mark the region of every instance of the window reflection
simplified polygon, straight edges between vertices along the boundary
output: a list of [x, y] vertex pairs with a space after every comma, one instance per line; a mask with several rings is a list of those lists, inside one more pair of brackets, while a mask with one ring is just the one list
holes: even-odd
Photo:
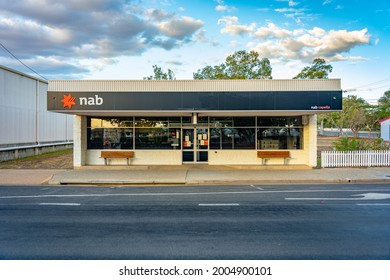
[[301, 136], [303, 132], [302, 128], [291, 127], [279, 128], [274, 127], [272, 128], [259, 128], [257, 133], [258, 141], [258, 149], [266, 150], [279, 149], [302, 149], [301, 144]]
[[89, 134], [88, 141], [88, 149], [133, 149], [133, 133], [132, 128], [111, 128], [113, 129], [107, 128], [92, 128], [88, 130]]
[[[202, 117], [202, 124], [198, 124], [209, 128], [210, 136], [209, 149], [215, 150], [222, 149], [235, 150], [256, 149], [303, 149], [303, 130], [302, 119], [300, 116], [292, 117]], [[189, 117], [135, 117], [99, 118], [89, 117], [87, 120], [87, 145], [88, 149], [181, 149], [182, 137], [182, 127], [188, 126]]]
[[180, 134], [180, 130], [172, 128], [173, 129], [161, 128], [136, 128], [135, 133], [136, 131], [135, 148], [138, 149], [176, 149], [180, 148], [180, 139], [179, 141]]

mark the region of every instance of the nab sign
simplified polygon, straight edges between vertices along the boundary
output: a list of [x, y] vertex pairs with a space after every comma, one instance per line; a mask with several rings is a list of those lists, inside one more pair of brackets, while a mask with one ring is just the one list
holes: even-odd
[[96, 94], [92, 97], [79, 97], [77, 100], [77, 97], [73, 97], [71, 93], [67, 94], [69, 95], [64, 95], [62, 100], [61, 101], [63, 104], [63, 108], [67, 108], [71, 110], [74, 105], [85, 106], [99, 106], [103, 105], [103, 98]]

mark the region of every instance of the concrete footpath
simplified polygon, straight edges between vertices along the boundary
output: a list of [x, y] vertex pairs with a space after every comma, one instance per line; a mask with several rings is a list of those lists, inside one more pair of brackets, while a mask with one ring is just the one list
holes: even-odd
[[273, 167], [243, 166], [134, 166], [127, 167], [114, 166], [106, 168], [94, 167], [86, 167], [81, 169], [69, 170], [47, 169], [43, 170], [39, 169], [4, 169], [0, 170], [0, 185], [37, 185], [44, 184], [59, 185], [63, 184], [76, 185], [103, 185], [108, 184], [125, 185], [146, 184], [144, 185], [165, 184], [190, 185], [197, 184], [286, 184], [319, 183], [349, 183], [390, 182], [390, 167], [352, 168], [336, 168], [314, 169], [303, 167]]

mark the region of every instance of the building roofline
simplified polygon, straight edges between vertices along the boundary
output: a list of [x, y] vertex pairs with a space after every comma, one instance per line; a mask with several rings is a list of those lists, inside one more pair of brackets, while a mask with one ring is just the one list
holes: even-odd
[[341, 91], [341, 83], [340, 79], [314, 79], [310, 80], [290, 79], [273, 79], [265, 80], [258, 79], [254, 80], [49, 80], [48, 91], [55, 92], [147, 92], [207, 92], [236, 91], [304, 91]]
[[388, 120], [390, 120], [390, 116], [387, 117], [378, 121], [380, 123], [382, 123]]
[[12, 72], [12, 73], [20, 75], [25, 77], [28, 78], [48, 84], [48, 81], [41, 79], [25, 73], [18, 71], [2, 65], [0, 65], [0, 68], [7, 71]]

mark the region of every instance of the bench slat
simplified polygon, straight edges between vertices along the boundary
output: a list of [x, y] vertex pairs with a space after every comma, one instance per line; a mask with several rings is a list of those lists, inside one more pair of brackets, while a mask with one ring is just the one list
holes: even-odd
[[258, 158], [262, 158], [262, 163], [263, 165], [266, 163], [267, 159], [274, 158], [284, 158], [284, 163], [286, 166], [287, 161], [290, 157], [290, 151], [285, 151], [281, 150], [283, 151], [257, 151], [257, 156]]
[[107, 165], [109, 157], [110, 158], [126, 158], [127, 160], [127, 165], [129, 165], [129, 159], [133, 158], [134, 156], [134, 151], [122, 151], [118, 150], [120, 151], [101, 151], [101, 158], [104, 158], [105, 162], [105, 165]]
[[257, 157], [260, 158], [289, 158], [290, 156], [290, 152], [288, 151], [257, 151]]
[[101, 157], [104, 158], [130, 158], [134, 157], [134, 152], [132, 151], [101, 151]]

